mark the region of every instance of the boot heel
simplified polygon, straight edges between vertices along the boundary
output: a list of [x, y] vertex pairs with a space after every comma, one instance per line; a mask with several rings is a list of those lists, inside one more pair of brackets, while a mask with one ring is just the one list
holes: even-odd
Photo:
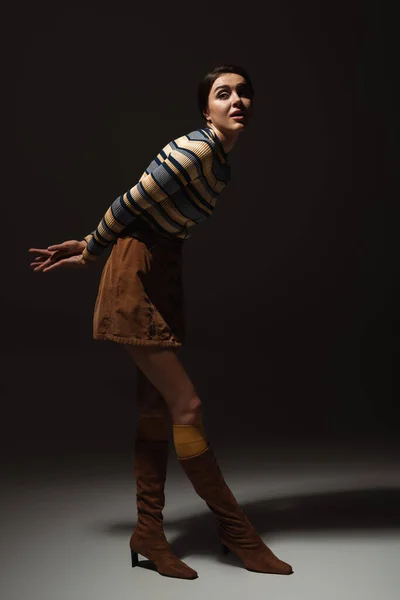
[[138, 553], [132, 550], [131, 549], [131, 554], [132, 568], [139, 565], [138, 557]]
[[223, 554], [227, 554], [231, 551], [230, 550], [226, 545], [222, 543], [222, 550]]

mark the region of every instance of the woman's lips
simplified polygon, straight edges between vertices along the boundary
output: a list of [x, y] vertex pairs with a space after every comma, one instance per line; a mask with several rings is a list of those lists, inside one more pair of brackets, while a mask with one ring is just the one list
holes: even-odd
[[231, 116], [233, 117], [231, 118], [236, 119], [243, 120], [244, 118], [244, 114], [235, 114]]

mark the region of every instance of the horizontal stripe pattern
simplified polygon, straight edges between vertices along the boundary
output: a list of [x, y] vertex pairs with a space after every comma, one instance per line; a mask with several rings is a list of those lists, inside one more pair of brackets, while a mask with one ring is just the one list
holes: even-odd
[[212, 129], [208, 127], [194, 131], [170, 141], [149, 164], [136, 185], [116, 199], [107, 210], [96, 229], [83, 238], [87, 243], [82, 255], [85, 261], [95, 261], [108, 245], [116, 241], [120, 234], [137, 219], [142, 218], [154, 229], [163, 235], [186, 239], [191, 237], [191, 228], [211, 216], [219, 195], [230, 180], [230, 168], [221, 142]]

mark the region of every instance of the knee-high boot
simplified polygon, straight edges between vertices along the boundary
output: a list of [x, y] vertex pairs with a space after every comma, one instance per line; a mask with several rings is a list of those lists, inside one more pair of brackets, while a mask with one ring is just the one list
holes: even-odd
[[137, 500], [137, 523], [134, 531], [130, 539], [130, 546], [132, 558], [132, 566], [136, 566], [138, 562], [138, 553], [153, 562], [161, 575], [186, 579], [197, 579], [197, 572], [189, 567], [174, 554], [165, 536], [163, 529], [163, 516], [162, 511], [165, 505], [165, 496], [164, 489], [166, 478], [169, 447], [169, 440], [161, 440], [141, 439], [137, 436], [135, 443], [134, 473], [136, 478]]
[[[271, 550], [267, 547], [245, 515], [225, 481], [210, 445], [206, 442], [206, 449], [197, 455], [183, 457], [178, 455], [179, 462], [199, 496], [206, 502], [208, 506], [216, 515], [219, 521], [219, 536], [224, 552], [233, 551], [241, 560], [248, 570], [266, 573], [289, 574], [293, 572], [292, 567], [275, 556]], [[175, 439], [179, 436], [182, 426], [174, 426]], [[198, 433], [194, 433], [193, 441], [198, 444]]]

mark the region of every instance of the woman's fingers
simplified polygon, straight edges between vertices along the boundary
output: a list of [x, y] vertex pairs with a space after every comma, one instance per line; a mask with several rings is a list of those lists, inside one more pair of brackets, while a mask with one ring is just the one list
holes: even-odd
[[64, 254], [59, 252], [54, 252], [56, 253], [50, 253], [50, 256], [44, 257], [43, 260], [38, 261], [36, 258], [33, 264], [36, 268], [33, 270], [38, 271], [43, 271], [48, 267], [51, 265], [58, 263], [65, 256]]
[[63, 245], [66, 243], [61, 243], [63, 244], [58, 244], [50, 246], [49, 245], [47, 249], [51, 251], [63, 250], [67, 249], [66, 245]]
[[62, 266], [67, 267], [82, 267], [87, 265], [83, 262], [79, 254], [75, 256], [73, 256], [63, 259], [59, 260], [53, 264], [51, 264], [43, 269], [43, 272], [47, 272], [54, 269]]
[[35, 253], [42, 255], [51, 256], [52, 254], [52, 252], [47, 249], [30, 248], [28, 252]]
[[69, 260], [68, 258], [64, 258], [66, 259], [62, 259], [54, 263], [49, 263], [49, 265], [44, 268], [43, 267], [43, 272], [46, 272], [55, 268], [65, 265]]
[[81, 252], [82, 250], [82, 243], [77, 240], [69, 240], [59, 244], [55, 244], [50, 246], [49, 245], [47, 249], [51, 251], [62, 251], [75, 254]]
[[36, 265], [34, 269], [34, 271], [43, 271], [46, 267], [51, 265], [52, 263], [50, 259]]
[[64, 259], [69, 256], [63, 252], [58, 251], [58, 252], [49, 253], [49, 255], [44, 257], [37, 258], [37, 256], [32, 264], [31, 262], [31, 266], [34, 267], [34, 271], [42, 271], [44, 272], [47, 268], [51, 266], [59, 263]]
[[38, 254], [39, 256], [34, 259], [36, 261], [41, 260], [45, 257], [50, 259], [52, 263], [53, 262], [58, 261], [62, 258], [81, 255], [83, 250], [86, 245], [83, 241], [80, 242], [76, 240], [68, 240], [60, 244], [56, 244], [49, 246], [46, 248], [30, 248], [29, 252]]
[[[32, 267], [36, 267], [33, 269], [36, 271], [41, 271], [56, 260], [57, 260], [57, 256], [55, 256], [55, 253], [49, 252], [45, 250], [42, 251], [46, 253], [47, 254], [43, 255], [35, 256], [32, 263], [30, 263], [31, 268]], [[37, 251], [40, 249], [32, 249]]]
[[82, 248], [85, 244], [75, 240], [69, 240], [61, 244], [57, 244], [50, 246], [46, 249], [42, 248], [30, 248], [29, 252], [38, 254], [34, 258], [30, 265], [34, 271], [41, 272], [46, 272], [59, 267], [80, 267], [87, 266], [87, 264], [82, 257]]

